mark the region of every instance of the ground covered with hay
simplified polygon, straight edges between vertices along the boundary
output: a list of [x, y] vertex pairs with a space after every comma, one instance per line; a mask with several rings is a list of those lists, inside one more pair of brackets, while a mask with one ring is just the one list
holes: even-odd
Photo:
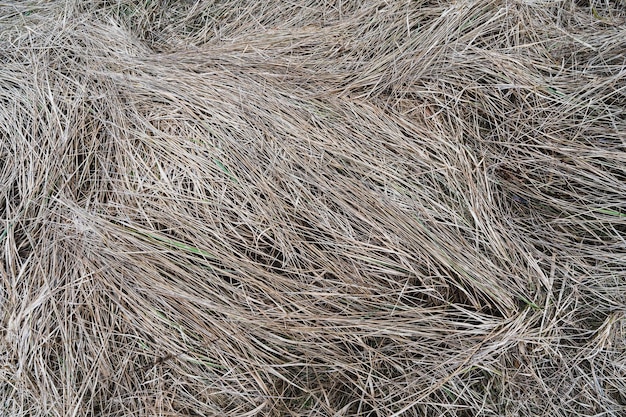
[[370, 0], [40, 1], [0, 1], [0, 416], [619, 416], [626, 412], [626, 3], [622, 1], [513, 0], [401, 1]]

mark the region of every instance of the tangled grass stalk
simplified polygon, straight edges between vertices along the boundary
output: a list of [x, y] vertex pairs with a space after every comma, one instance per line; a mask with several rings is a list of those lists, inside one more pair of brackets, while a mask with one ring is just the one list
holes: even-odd
[[396, 1], [373, 0], [53, 1], [0, 2], [0, 415], [15, 416], [617, 416], [626, 414], [626, 6], [623, 1], [518, 0]]

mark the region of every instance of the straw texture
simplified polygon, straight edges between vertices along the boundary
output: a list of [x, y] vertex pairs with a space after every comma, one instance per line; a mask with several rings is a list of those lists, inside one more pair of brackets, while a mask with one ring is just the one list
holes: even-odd
[[626, 414], [626, 7], [623, 1], [508, 0], [410, 1], [359, 0], [53, 1], [0, 2], [0, 415], [13, 416], [618, 416]]

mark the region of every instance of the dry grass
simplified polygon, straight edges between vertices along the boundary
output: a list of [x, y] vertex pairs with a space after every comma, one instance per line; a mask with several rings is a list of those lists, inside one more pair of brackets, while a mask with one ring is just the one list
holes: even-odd
[[626, 6], [623, 1], [510, 0], [406, 1], [365, 0], [63, 1], [0, 1], [0, 416], [619, 416], [626, 412]]

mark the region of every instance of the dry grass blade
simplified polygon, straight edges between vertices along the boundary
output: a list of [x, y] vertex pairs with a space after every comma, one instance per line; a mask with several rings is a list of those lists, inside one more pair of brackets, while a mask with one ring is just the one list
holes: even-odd
[[0, 3], [0, 415], [17, 416], [617, 416], [626, 414], [626, 6], [621, 1], [287, 1], [283, 0], [163, 1], [26, 1]]

